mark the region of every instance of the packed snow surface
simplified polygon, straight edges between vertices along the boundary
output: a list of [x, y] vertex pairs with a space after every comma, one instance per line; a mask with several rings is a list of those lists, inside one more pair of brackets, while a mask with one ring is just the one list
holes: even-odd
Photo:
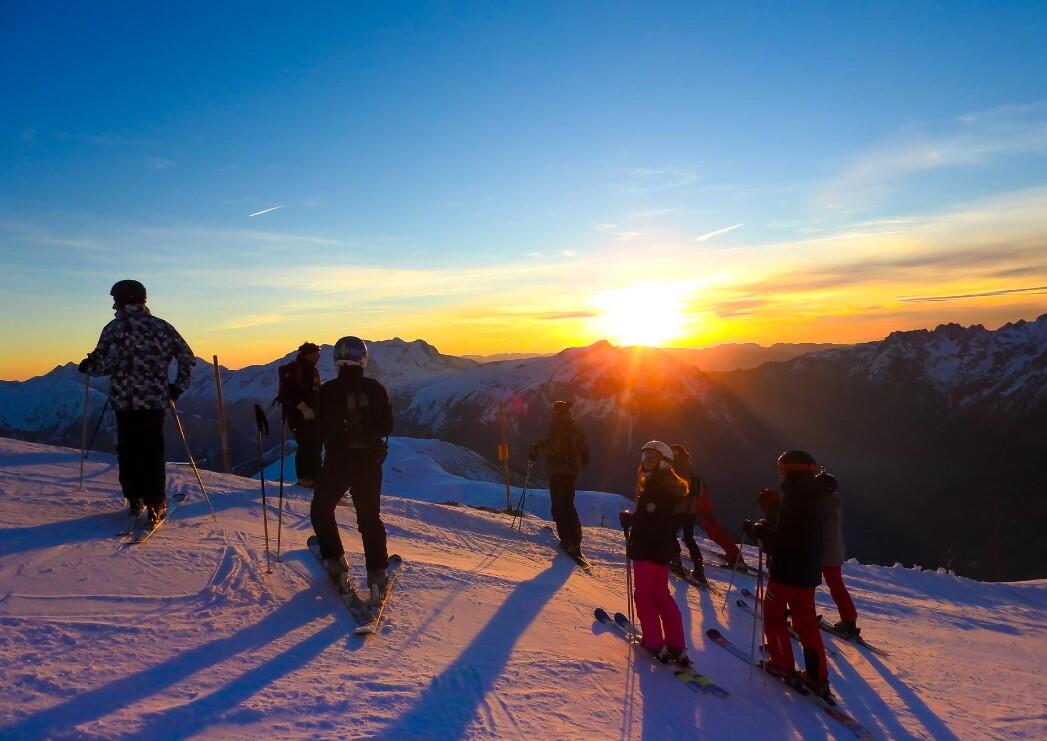
[[[203, 472], [219, 521], [212, 521], [190, 470], [169, 465], [169, 491], [188, 493], [189, 500], [148, 543], [127, 548], [114, 536], [125, 524], [114, 460], [96, 453], [87, 461], [84, 491], [78, 491], [78, 452], [0, 438], [0, 738], [485, 738], [850, 738], [849, 733], [809, 703], [748, 672], [743, 664], [706, 640], [703, 631], [714, 626], [748, 649], [752, 619], [732, 604], [722, 613], [719, 599], [677, 582], [672, 584], [698, 667], [731, 693], [726, 700], [694, 692], [592, 620], [593, 607], [625, 610], [621, 533], [610, 528], [586, 527], [585, 545], [596, 572], [586, 576], [541, 533], [542, 520], [529, 516], [518, 533], [503, 515], [412, 498], [433, 488], [463, 486], [439, 465], [407, 468], [383, 503], [391, 550], [403, 554], [407, 567], [393, 595], [387, 625], [377, 638], [352, 637], [352, 622], [304, 545], [309, 532], [308, 491], [286, 486], [280, 559], [267, 574], [259, 481]], [[891, 652], [888, 659], [828, 638], [841, 655], [830, 659], [832, 682], [845, 708], [880, 738], [1046, 738], [1047, 582], [983, 584], [945, 574], [846, 563], [844, 567], [869, 640]], [[352, 508], [337, 510], [357, 579], [363, 570]], [[269, 535], [276, 548], [276, 491], [269, 482]], [[715, 583], [725, 588], [729, 572], [708, 568]], [[828, 594], [818, 593], [822, 611], [834, 617]], [[737, 583], [753, 588], [753, 577], [738, 576]]]

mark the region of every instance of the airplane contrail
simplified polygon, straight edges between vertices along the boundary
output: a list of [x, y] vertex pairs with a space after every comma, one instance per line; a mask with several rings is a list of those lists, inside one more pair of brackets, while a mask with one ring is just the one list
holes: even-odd
[[705, 242], [712, 238], [735, 230], [745, 225], [740, 223], [734, 225], [719, 229], [702, 235], [696, 238], [696, 241]]
[[286, 207], [283, 205], [276, 206], [261, 210], [257, 212], [250, 214], [249, 217], [254, 217], [274, 211]]

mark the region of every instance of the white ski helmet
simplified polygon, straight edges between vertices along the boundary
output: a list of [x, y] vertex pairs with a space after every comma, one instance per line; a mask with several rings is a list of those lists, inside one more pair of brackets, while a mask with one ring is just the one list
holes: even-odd
[[641, 449], [641, 455], [650, 452], [657, 453], [660, 457], [659, 468], [667, 469], [672, 467], [674, 459], [673, 451], [669, 445], [663, 442], [657, 440], [653, 440], [646, 443]]

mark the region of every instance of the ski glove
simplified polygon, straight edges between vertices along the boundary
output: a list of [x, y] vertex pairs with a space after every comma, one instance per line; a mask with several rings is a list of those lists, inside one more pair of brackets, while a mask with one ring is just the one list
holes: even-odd
[[749, 520], [744, 520], [742, 527], [744, 533], [757, 540], [762, 540], [770, 535], [772, 528], [766, 519], [762, 519], [755, 522]]
[[633, 513], [628, 510], [622, 510], [619, 515], [619, 521], [621, 526], [623, 530], [627, 530], [631, 527], [633, 520]]
[[296, 405], [296, 407], [301, 413], [304, 419], [311, 421], [315, 419], [316, 415], [313, 409], [308, 406], [303, 400]]
[[177, 402], [179, 398], [183, 393], [183, 389], [181, 389], [177, 386], [173, 384], [168, 384], [168, 396], [172, 402]]

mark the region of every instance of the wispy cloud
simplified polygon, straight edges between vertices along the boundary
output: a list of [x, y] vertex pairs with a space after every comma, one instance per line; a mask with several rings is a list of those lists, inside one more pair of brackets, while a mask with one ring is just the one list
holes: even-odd
[[701, 235], [696, 238], [696, 241], [705, 242], [713, 238], [736, 230], [744, 226], [743, 222], [709, 232], [705, 234]]
[[824, 187], [821, 199], [825, 206], [844, 209], [870, 205], [888, 191], [890, 185], [911, 176], [947, 168], [980, 166], [1001, 157], [1035, 153], [1047, 153], [1047, 100], [1028, 104], [1003, 106], [966, 114], [937, 124], [913, 128], [897, 140], [856, 158], [835, 178]]
[[899, 301], [907, 303], [934, 302], [952, 301], [1018, 294], [1047, 294], [1047, 285], [1041, 286], [995, 290], [964, 294], [941, 296], [928, 296], [908, 297], [900, 298]]
[[645, 194], [686, 189], [698, 183], [700, 177], [696, 172], [688, 170], [668, 168], [636, 168], [629, 172], [630, 181], [625, 188], [626, 192], [637, 194]]
[[602, 223], [596, 225], [597, 230], [614, 238], [619, 241], [629, 241], [640, 235], [639, 232], [629, 229], [622, 225], [615, 223]]
[[236, 330], [277, 323], [283, 320], [284, 316], [274, 313], [267, 313], [265, 314], [249, 314], [229, 319], [218, 325], [205, 328], [204, 331]]
[[284, 208], [286, 204], [283, 204], [261, 210], [251, 214], [249, 214], [249, 217], [255, 217], [278, 210]]

